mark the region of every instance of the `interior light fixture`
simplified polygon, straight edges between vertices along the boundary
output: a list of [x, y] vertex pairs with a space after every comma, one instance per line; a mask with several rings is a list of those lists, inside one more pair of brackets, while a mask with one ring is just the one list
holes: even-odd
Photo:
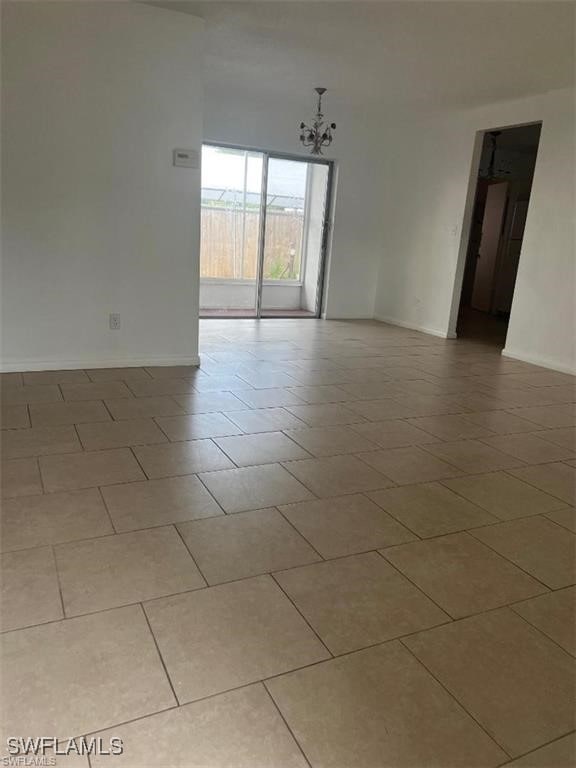
[[316, 87], [315, 90], [318, 95], [318, 100], [317, 111], [311, 127], [302, 122], [300, 125], [300, 140], [304, 147], [311, 147], [311, 155], [322, 155], [322, 147], [330, 146], [333, 140], [332, 131], [337, 128], [334, 122], [329, 124], [323, 120], [324, 116], [322, 112], [322, 97], [327, 89], [322, 87]]

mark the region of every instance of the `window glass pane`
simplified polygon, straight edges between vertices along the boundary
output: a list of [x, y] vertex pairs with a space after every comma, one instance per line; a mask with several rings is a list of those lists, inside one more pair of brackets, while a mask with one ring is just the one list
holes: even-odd
[[274, 158], [270, 158], [268, 167], [266, 231], [263, 276], [265, 280], [301, 280], [302, 254], [307, 176], [307, 163]]

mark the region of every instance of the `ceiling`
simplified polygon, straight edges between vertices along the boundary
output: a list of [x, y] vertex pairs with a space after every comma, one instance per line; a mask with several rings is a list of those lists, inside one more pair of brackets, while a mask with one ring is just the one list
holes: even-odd
[[205, 78], [208, 95], [234, 92], [266, 98], [272, 93], [283, 99], [300, 103], [316, 84], [328, 87], [331, 106], [411, 105], [463, 108], [542, 92], [571, 85], [574, 75], [574, 3], [565, 2], [408, 2], [328, 2], [156, 2], [152, 4], [199, 16], [206, 20]]

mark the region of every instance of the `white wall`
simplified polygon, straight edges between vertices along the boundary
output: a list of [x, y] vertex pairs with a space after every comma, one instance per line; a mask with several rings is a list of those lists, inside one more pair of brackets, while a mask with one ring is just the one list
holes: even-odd
[[468, 235], [465, 211], [470, 212], [469, 183], [472, 168], [481, 148], [476, 136], [477, 131], [543, 120], [543, 125], [505, 352], [511, 356], [561, 370], [575, 370], [574, 334], [575, 329], [574, 182], [574, 90], [560, 90], [527, 99], [496, 104], [464, 112], [412, 116], [387, 127], [387, 144], [394, 149], [389, 153], [385, 170], [386, 195], [381, 208], [384, 225], [375, 309], [377, 318], [445, 336], [454, 332]]
[[[378, 259], [381, 252], [382, 224], [382, 150], [379, 133], [381, 121], [373, 115], [356, 110], [331, 107], [329, 91], [323, 104], [327, 118], [337, 123], [333, 145], [326, 153], [327, 158], [336, 160], [336, 183], [330, 253], [325, 291], [324, 311], [327, 318], [365, 318], [373, 316]], [[206, 92], [205, 111], [205, 138], [210, 141], [233, 144], [294, 154], [305, 154], [298, 139], [300, 121], [310, 119], [315, 109], [314, 93], [310, 90], [309, 98], [304, 97], [301, 104], [291, 104], [284, 101], [256, 100], [248, 95], [237, 92]]]
[[[200, 148], [202, 140], [202, 22], [194, 17], [137, 4], [117, 3], [3, 3], [3, 172], [2, 366], [6, 370], [180, 362], [197, 363], [197, 344], [200, 171], [172, 167], [172, 148]], [[110, 331], [108, 314], [121, 313], [121, 331]]]

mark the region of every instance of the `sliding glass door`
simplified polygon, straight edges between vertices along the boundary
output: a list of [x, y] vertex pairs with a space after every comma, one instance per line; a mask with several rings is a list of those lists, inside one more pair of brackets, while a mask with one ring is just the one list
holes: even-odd
[[326, 222], [326, 211], [329, 165], [305, 161], [271, 157], [268, 162], [265, 225], [260, 313], [261, 317], [284, 316], [317, 316], [319, 312], [320, 269], [322, 260]]
[[283, 157], [265, 152], [205, 145], [202, 156], [202, 199], [200, 313], [202, 317], [316, 317], [320, 311], [322, 274], [326, 242], [331, 166], [329, 162]]
[[262, 153], [204, 145], [202, 152], [200, 281], [200, 315], [255, 317], [257, 313], [262, 205], [262, 188], [264, 157]]

